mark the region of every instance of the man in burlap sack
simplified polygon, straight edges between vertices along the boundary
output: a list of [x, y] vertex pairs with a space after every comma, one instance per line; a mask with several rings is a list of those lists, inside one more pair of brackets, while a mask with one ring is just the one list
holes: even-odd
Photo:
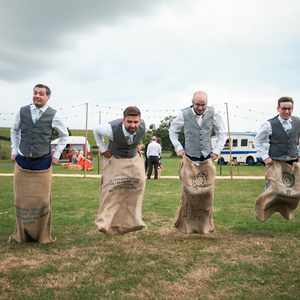
[[[208, 233], [214, 231], [213, 214], [214, 185], [215, 177], [215, 167], [212, 160], [217, 160], [226, 139], [226, 135], [224, 123], [220, 115], [215, 112], [213, 108], [207, 105], [207, 94], [201, 90], [194, 93], [191, 106], [186, 108], [179, 112], [178, 116], [172, 121], [169, 131], [169, 136], [172, 143], [178, 156], [182, 157], [182, 161], [180, 171], [180, 177], [182, 186], [181, 203], [177, 213], [177, 218], [175, 226], [178, 230], [184, 233]], [[184, 129], [185, 147], [183, 147], [179, 140], [179, 132]], [[215, 136], [216, 140], [212, 148], [211, 136]]]
[[289, 220], [293, 217], [294, 210], [297, 208], [300, 198], [300, 172], [299, 154], [300, 118], [292, 116], [293, 108], [293, 99], [289, 97], [281, 97], [278, 101], [277, 109], [278, 115], [262, 124], [256, 136], [256, 145], [259, 157], [263, 158], [266, 168], [266, 187], [263, 193], [256, 199], [256, 216], [258, 220], [263, 221], [267, 220], [273, 213], [278, 212], [285, 218]]
[[95, 138], [102, 156], [101, 199], [95, 222], [99, 231], [109, 234], [122, 234], [139, 230], [145, 227], [142, 217], [142, 208], [145, 185], [145, 176], [144, 161], [140, 153], [138, 148], [145, 134], [145, 124], [141, 117], [141, 112], [137, 107], [131, 106], [125, 109], [123, 113], [123, 119], [117, 119], [94, 130]]
[[[14, 195], [16, 211], [16, 232], [10, 236], [10, 241], [25, 242], [34, 241], [32, 242], [49, 243], [54, 241], [51, 235], [51, 193], [52, 163], [57, 163], [61, 153], [65, 147], [68, 131], [57, 112], [47, 104], [51, 94], [49, 87], [42, 84], [37, 84], [33, 90], [33, 103], [22, 107], [16, 116], [14, 124], [11, 130], [11, 144], [12, 152], [11, 157], [15, 162], [14, 187]], [[51, 140], [53, 127], [58, 132], [60, 139], [53, 155], [51, 153]]]

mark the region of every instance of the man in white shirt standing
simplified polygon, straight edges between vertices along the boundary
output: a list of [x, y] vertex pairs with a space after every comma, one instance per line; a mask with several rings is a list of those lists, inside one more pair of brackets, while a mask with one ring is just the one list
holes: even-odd
[[[294, 103], [292, 97], [282, 97], [278, 100], [277, 107], [278, 115], [267, 121], [262, 124], [258, 131], [255, 139], [258, 157], [262, 158], [267, 168], [266, 173], [267, 184], [266, 189], [258, 198], [256, 204], [256, 213], [257, 219], [264, 221], [276, 211], [278, 211], [284, 217], [288, 219], [292, 218], [292, 212], [297, 206], [299, 199], [293, 196], [288, 200], [291, 195], [296, 191], [295, 179], [299, 177], [299, 171], [300, 165], [298, 164], [300, 154], [299, 149], [300, 127], [300, 119], [292, 115]], [[275, 193], [282, 188], [280, 196]], [[287, 194], [283, 198], [282, 194]]]
[[[33, 90], [33, 103], [22, 107], [16, 116], [14, 124], [11, 130], [11, 158], [16, 162], [15, 166], [14, 187], [16, 214], [16, 233], [9, 238], [18, 242], [34, 241], [42, 243], [49, 243], [53, 241], [51, 234], [51, 193], [52, 163], [57, 163], [62, 152], [66, 145], [68, 132], [57, 112], [47, 104], [51, 94], [51, 90], [48, 86], [41, 84], [37, 84]], [[57, 147], [52, 157], [51, 154], [51, 140], [53, 127], [58, 132], [60, 139]]]
[[121, 234], [142, 229], [145, 225], [142, 219], [142, 208], [145, 184], [145, 176], [144, 161], [139, 151], [139, 147], [145, 134], [145, 124], [141, 117], [141, 112], [136, 106], [128, 106], [123, 113], [123, 119], [117, 119], [99, 127], [94, 130], [94, 135], [103, 159], [102, 160], [101, 200], [95, 222], [99, 231], [109, 234]]
[[[195, 232], [202, 233], [206, 233], [214, 231], [214, 227], [212, 213], [215, 170], [212, 160], [217, 160], [226, 140], [226, 135], [224, 123], [220, 115], [216, 113], [212, 107], [207, 106], [207, 94], [201, 90], [194, 93], [191, 106], [180, 111], [177, 117], [172, 122], [169, 129], [169, 136], [172, 143], [178, 156], [183, 158], [180, 174], [182, 185], [182, 192], [181, 205], [175, 225], [179, 230], [185, 233], [190, 233]], [[185, 139], [185, 147], [183, 147], [179, 140], [179, 133], [183, 128]], [[216, 142], [212, 148], [211, 136], [216, 136]]]
[[157, 142], [157, 138], [154, 136], [153, 136], [147, 148], [147, 152], [146, 154], [148, 162], [148, 166], [147, 179], [150, 179], [152, 174], [153, 168], [154, 166], [154, 179], [158, 180], [158, 172], [159, 162], [161, 154], [162, 148], [161, 150], [161, 145]]

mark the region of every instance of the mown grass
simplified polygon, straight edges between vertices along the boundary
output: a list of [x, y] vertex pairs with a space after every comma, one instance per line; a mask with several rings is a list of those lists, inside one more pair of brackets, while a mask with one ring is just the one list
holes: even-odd
[[254, 214], [255, 197], [262, 191], [264, 181], [217, 181], [215, 203], [215, 216], [216, 232], [207, 236], [185, 235], [177, 232], [173, 227], [174, 218], [179, 201], [180, 188], [178, 180], [147, 181], [144, 205], [144, 219], [148, 226], [146, 230], [121, 236], [108, 237], [97, 232], [94, 223], [94, 219], [98, 205], [98, 179], [55, 178], [53, 186], [53, 217], [54, 231], [57, 241], [51, 245], [26, 244], [22, 245], [7, 244], [6, 240], [14, 228], [14, 210], [12, 206], [12, 178], [0, 177], [0, 299], [7, 299], [300, 299], [299, 257], [300, 251], [300, 222], [299, 213], [289, 223], [276, 214], [264, 224], [256, 221]]

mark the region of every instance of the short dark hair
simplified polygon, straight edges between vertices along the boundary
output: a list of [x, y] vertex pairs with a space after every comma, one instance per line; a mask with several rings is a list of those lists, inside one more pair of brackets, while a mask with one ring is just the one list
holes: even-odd
[[46, 90], [46, 95], [49, 96], [51, 95], [51, 91], [49, 87], [43, 84], [37, 84], [33, 87], [36, 88], [45, 88]]
[[292, 98], [293, 97], [289, 97], [285, 96], [278, 99], [278, 108], [280, 105], [280, 103], [287, 102], [292, 102], [290, 103], [294, 104], [294, 102]]
[[130, 106], [126, 108], [123, 113], [124, 118], [128, 116], [141, 116], [141, 112], [140, 112], [139, 108], [138, 108], [135, 106]]

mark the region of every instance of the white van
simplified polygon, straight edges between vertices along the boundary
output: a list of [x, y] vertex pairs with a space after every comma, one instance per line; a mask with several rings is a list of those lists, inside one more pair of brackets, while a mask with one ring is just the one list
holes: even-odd
[[[238, 163], [244, 163], [248, 165], [253, 165], [260, 161], [257, 156], [257, 151], [255, 147], [255, 137], [256, 133], [252, 132], [232, 132], [231, 135], [231, 153], [232, 161]], [[219, 164], [227, 164], [230, 160], [230, 156], [229, 139], [227, 139], [223, 149], [221, 152], [221, 156], [219, 160]]]

